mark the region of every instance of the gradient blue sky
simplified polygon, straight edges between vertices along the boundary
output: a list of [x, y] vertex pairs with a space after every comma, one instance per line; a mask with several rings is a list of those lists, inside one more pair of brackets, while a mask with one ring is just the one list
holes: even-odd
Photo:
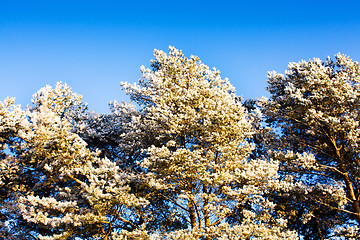
[[155, 48], [167, 51], [169, 44], [181, 49], [187, 56], [196, 55], [207, 65], [218, 68], [222, 73], [222, 77], [228, 77], [237, 90], [237, 94], [249, 99], [268, 95], [265, 90], [267, 72], [273, 70], [284, 72], [289, 62], [318, 57], [322, 59], [340, 52], [348, 55], [355, 60], [360, 61], [360, 1], [274, 1], [144, 1], [72, 1], [62, 0], [32, 1], [0, 0], [0, 102], [7, 96], [16, 97], [16, 102], [23, 105], [29, 104], [32, 94], [47, 84], [53, 85], [58, 81], [66, 82], [77, 92], [83, 95], [90, 108], [99, 112], [109, 112], [107, 103], [112, 100], [128, 100], [120, 86], [121, 81], [136, 82], [141, 76], [139, 69], [141, 65], [149, 66]]

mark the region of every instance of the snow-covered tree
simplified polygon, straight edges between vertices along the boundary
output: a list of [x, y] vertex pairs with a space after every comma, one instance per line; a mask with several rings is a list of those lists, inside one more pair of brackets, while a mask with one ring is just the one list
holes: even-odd
[[[360, 121], [360, 68], [359, 63], [342, 54], [337, 54], [334, 61], [329, 58], [324, 62], [319, 59], [290, 63], [285, 74], [270, 72], [268, 78], [270, 98], [259, 100], [268, 123], [280, 132], [281, 145], [277, 145], [272, 153], [274, 158], [281, 161], [281, 171], [293, 182], [293, 186], [288, 189], [282, 189], [290, 196], [288, 204], [294, 212], [298, 212], [303, 223], [311, 223], [307, 228], [316, 228], [315, 239], [321, 239], [326, 236], [334, 236], [346, 233], [348, 238], [351, 233], [354, 238], [359, 238], [358, 232], [360, 221], [360, 175], [359, 171], [360, 137], [359, 125]], [[291, 210], [284, 206], [284, 210]]]
[[[274, 205], [263, 196], [268, 188], [276, 188], [279, 183], [277, 179], [278, 162], [248, 158], [254, 147], [246, 140], [252, 135], [251, 121], [241, 103], [237, 100], [233, 87], [227, 79], [221, 79], [218, 69], [210, 69], [195, 56], [187, 59], [182, 52], [170, 46], [168, 55], [162, 51], [155, 50], [155, 58], [152, 62], [152, 69], [141, 68], [143, 76], [138, 84], [122, 83], [131, 98], [140, 106], [143, 122], [156, 137], [154, 141], [162, 143], [146, 149], [147, 157], [139, 163], [146, 173], [145, 178], [153, 189], [153, 193], [159, 194], [169, 202], [172, 209], [172, 218], [185, 218], [189, 224], [186, 229], [164, 233], [167, 239], [247, 239], [251, 238], [264, 239], [286, 239], [297, 238], [295, 233], [283, 230], [285, 225], [280, 219], [273, 219], [271, 213]], [[237, 221], [228, 221], [235, 215], [240, 216]]]
[[13, 200], [16, 199], [17, 194], [16, 193], [24, 190], [24, 186], [29, 183], [28, 179], [21, 174], [23, 167], [14, 156], [18, 154], [21, 150], [22, 139], [28, 130], [29, 128], [29, 124], [26, 120], [26, 113], [18, 105], [14, 105], [14, 99], [6, 98], [4, 102], [0, 102], [0, 238], [13, 240], [18, 239], [30, 239], [30, 236], [26, 237], [29, 230], [27, 227], [22, 224], [22, 219], [18, 217], [16, 205]]
[[[74, 119], [73, 114], [79, 114], [82, 105], [80, 96], [72, 93], [68, 87], [60, 82], [55, 88], [45, 87], [34, 95], [34, 107], [23, 111], [17, 106], [12, 106], [12, 100], [7, 100], [1, 104], [1, 140], [2, 156], [0, 164], [1, 168], [1, 185], [6, 187], [1, 196], [2, 216], [6, 217], [7, 222], [1, 225], [3, 235], [10, 239], [74, 239], [78, 237], [85, 239], [109, 239], [114, 232], [120, 229], [128, 229], [139, 228], [132, 223], [130, 214], [132, 210], [148, 203], [145, 199], [136, 197], [130, 190], [129, 183], [134, 176], [130, 173], [124, 171], [115, 163], [106, 158], [100, 158], [98, 152], [89, 150], [85, 141], [72, 131], [74, 127], [67, 119]], [[10, 152], [5, 149], [9, 148]]]

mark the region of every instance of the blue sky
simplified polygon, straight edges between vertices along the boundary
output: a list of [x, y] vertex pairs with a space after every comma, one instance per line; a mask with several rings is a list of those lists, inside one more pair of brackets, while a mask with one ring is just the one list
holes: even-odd
[[360, 61], [360, 1], [226, 1], [104, 1], [72, 1], [62, 0], [32, 1], [0, 0], [0, 102], [7, 96], [16, 97], [16, 102], [23, 105], [29, 104], [32, 94], [47, 84], [53, 85], [58, 81], [66, 82], [77, 92], [83, 95], [90, 109], [100, 112], [108, 112], [107, 103], [112, 100], [128, 100], [120, 86], [121, 81], [136, 82], [141, 76], [139, 69], [141, 65], [149, 66], [155, 48], [167, 51], [169, 44], [181, 49], [187, 56], [196, 55], [206, 64], [221, 70], [221, 77], [228, 77], [237, 90], [237, 94], [249, 99], [266, 95], [266, 75], [268, 71], [284, 72], [289, 62], [318, 57], [322, 59], [340, 52], [348, 55], [355, 60]]

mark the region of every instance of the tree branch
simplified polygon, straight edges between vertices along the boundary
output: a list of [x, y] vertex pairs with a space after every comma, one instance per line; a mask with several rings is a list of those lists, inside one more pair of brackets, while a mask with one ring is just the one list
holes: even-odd
[[189, 210], [177, 203], [173, 200], [172, 200], [164, 195], [162, 194], [159, 195], [163, 197], [174, 204], [184, 210], [188, 212]]
[[332, 209], [344, 212], [350, 214], [357, 216], [360, 216], [360, 214], [353, 212], [347, 210], [332, 206], [331, 205], [317, 200], [311, 197], [308, 197], [312, 200], [320, 204], [328, 207]]
[[231, 212], [227, 214], [223, 217], [218, 219], [218, 220], [211, 224], [210, 225], [210, 226], [214, 226], [218, 224], [223, 220], [232, 215], [236, 212], [236, 210], [240, 208], [243, 209], [243, 206], [240, 204], [238, 204]]

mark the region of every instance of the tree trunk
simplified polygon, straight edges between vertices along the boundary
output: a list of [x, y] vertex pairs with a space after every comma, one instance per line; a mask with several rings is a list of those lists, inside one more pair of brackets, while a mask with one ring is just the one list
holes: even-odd
[[352, 202], [353, 203], [351, 203], [355, 218], [359, 225], [360, 225], [360, 212], [359, 199], [356, 197], [354, 187], [346, 168], [344, 165], [344, 160], [346, 161], [346, 159], [344, 159], [344, 154], [341, 150], [343, 151], [345, 147], [345, 146], [344, 142], [339, 149], [339, 147], [337, 147], [335, 139], [331, 138], [330, 140], [331, 142], [337, 158], [338, 164], [339, 169], [345, 182], [346, 187], [346, 191], [348, 196]]
[[359, 199], [356, 197], [353, 185], [349, 176], [345, 168], [341, 163], [340, 166], [340, 170], [343, 174], [343, 178], [345, 182], [346, 186], [347, 193], [349, 197], [352, 202], [352, 209], [354, 213], [355, 218], [359, 225], [360, 225], [360, 210]]
[[195, 209], [191, 200], [189, 198], [188, 200], [188, 210], [190, 219], [191, 229], [194, 229], [196, 226], [196, 220]]
[[[210, 226], [209, 213], [208, 208], [207, 210], [208, 204], [208, 199], [205, 199], [203, 200], [204, 204], [204, 215], [205, 227], [209, 227]], [[208, 190], [206, 185], [203, 185], [203, 192], [206, 194], [208, 194]]]

